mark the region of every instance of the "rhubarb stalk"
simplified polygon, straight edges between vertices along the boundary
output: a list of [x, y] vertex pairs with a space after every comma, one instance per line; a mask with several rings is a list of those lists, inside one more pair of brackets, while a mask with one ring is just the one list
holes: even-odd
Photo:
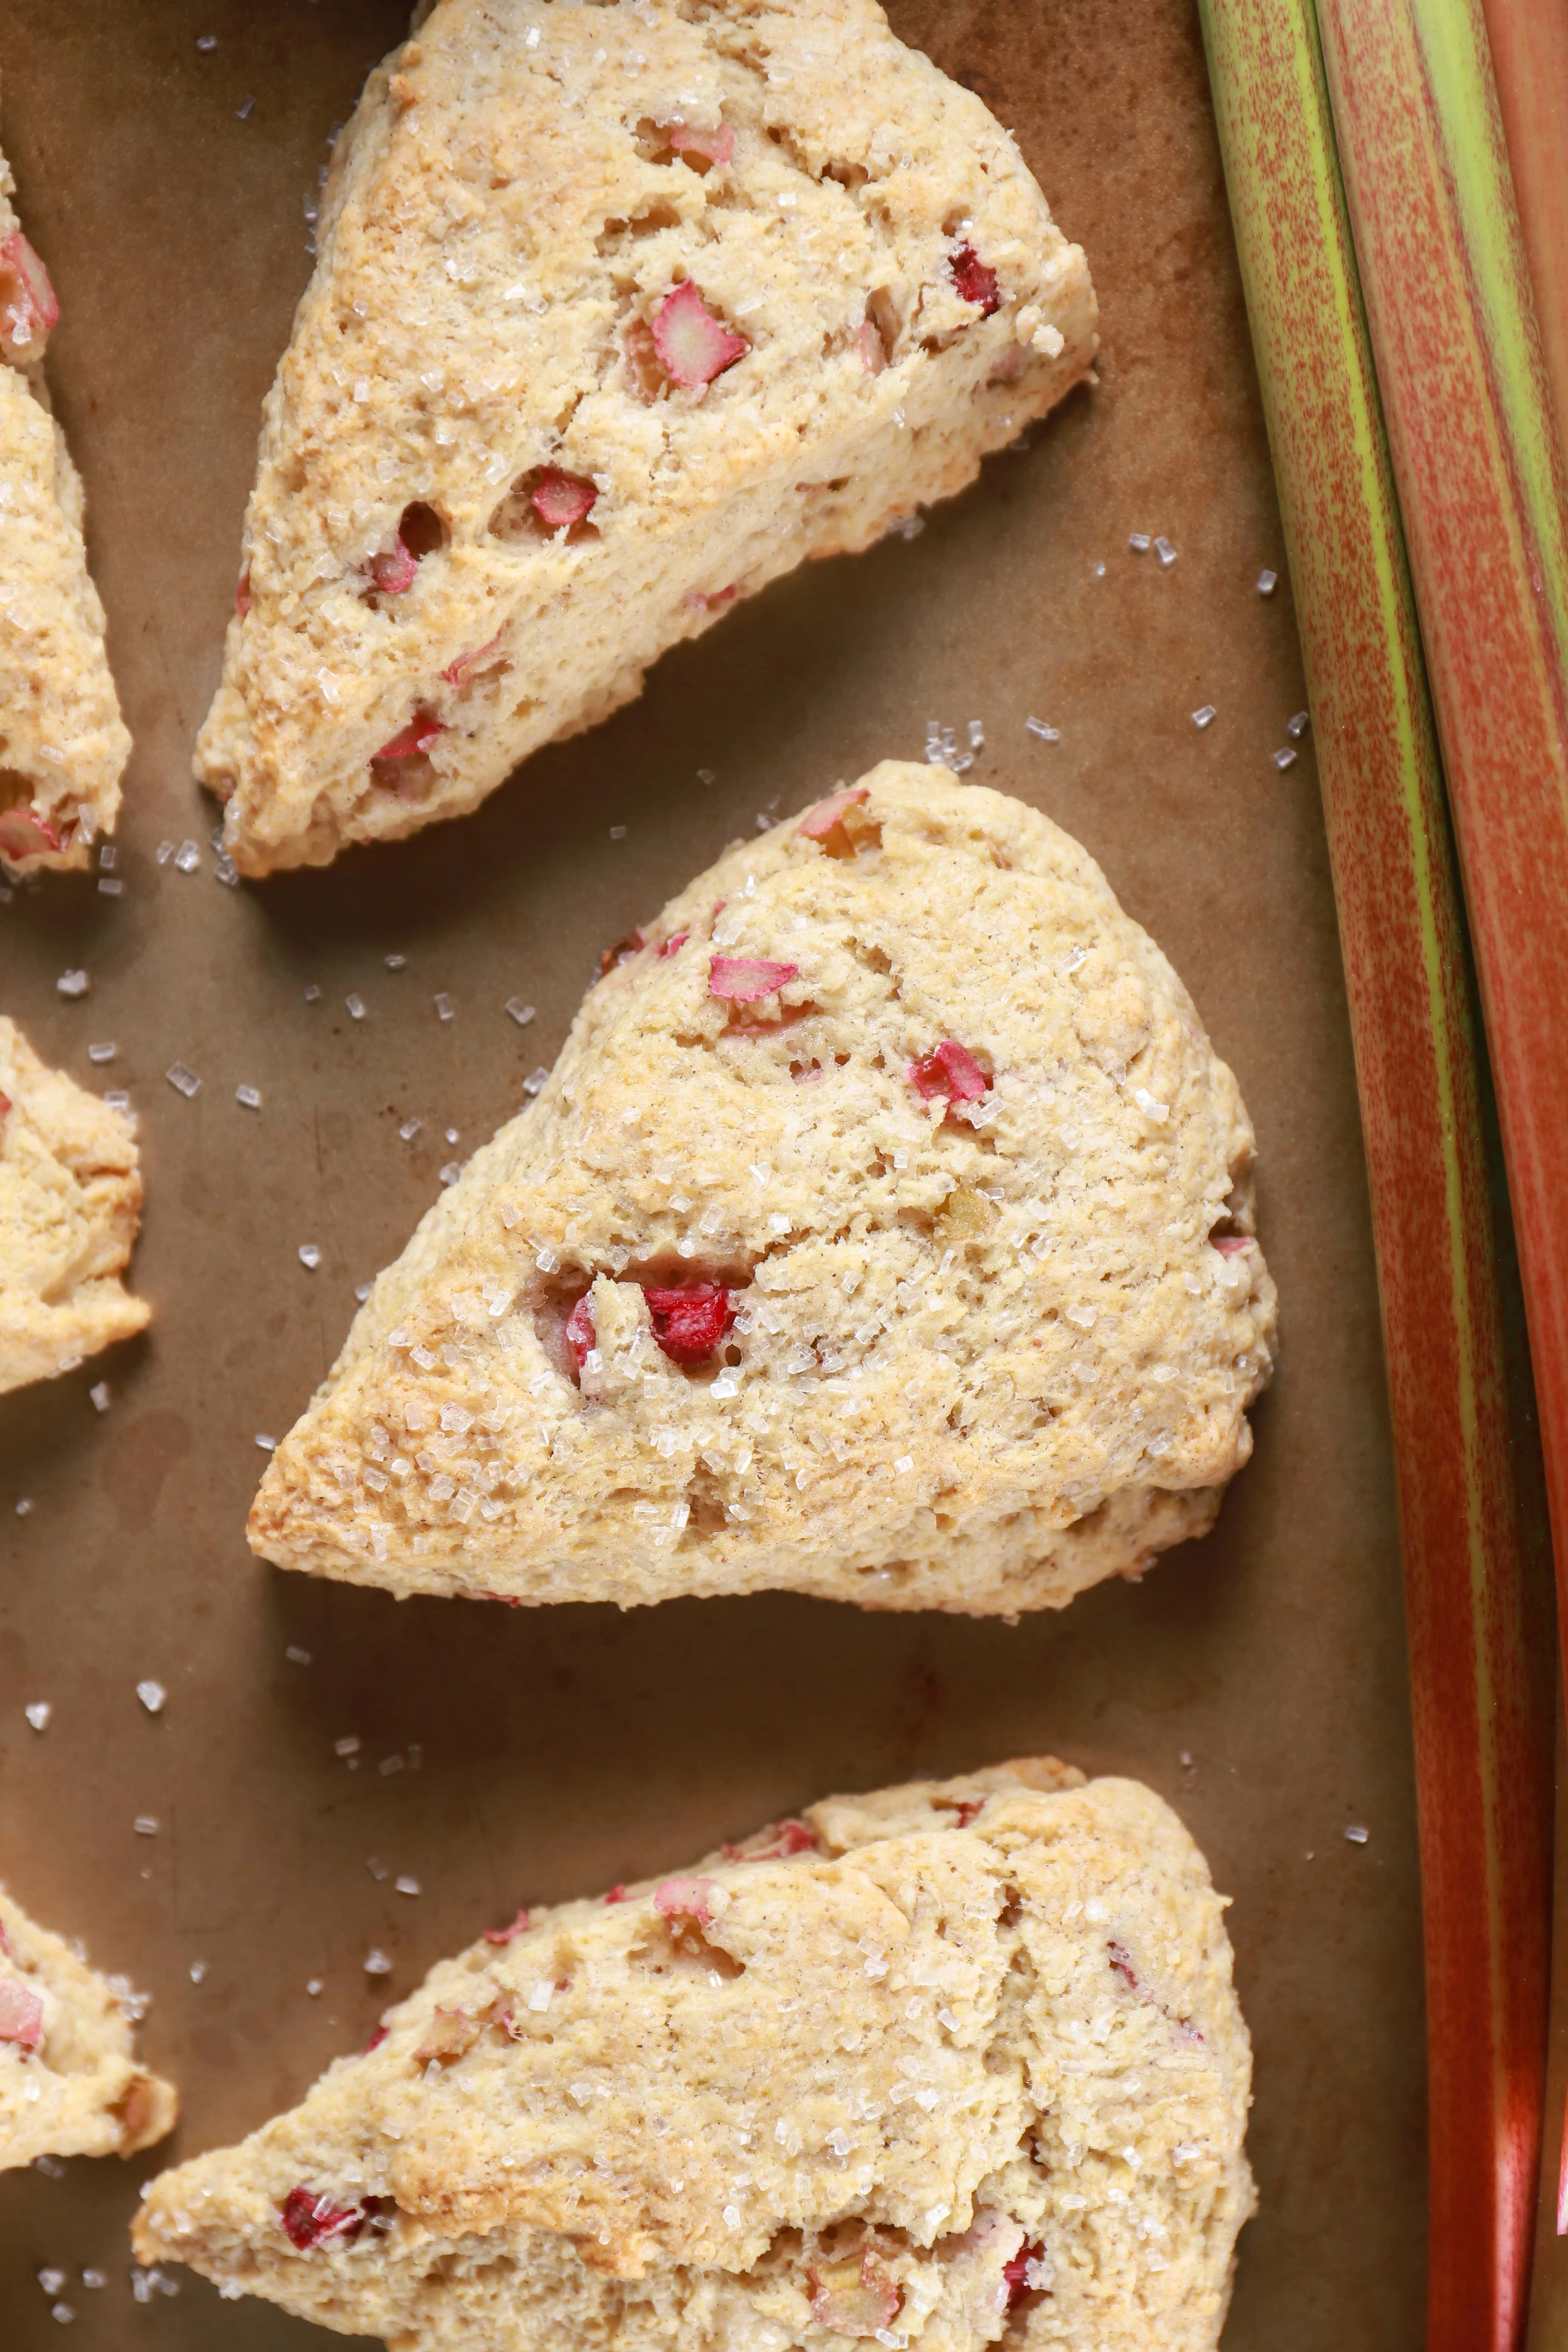
[[1568, 0], [1484, 0], [1485, 15], [1510, 163], [1560, 445], [1568, 454]]
[[1200, 0], [1222, 148], [1301, 631], [1343, 954], [1369, 1176], [1401, 1523], [1420, 1828], [1428, 2032], [1430, 2241], [1427, 2340], [1430, 2352], [1506, 2352], [1522, 2334], [1542, 2111], [1550, 1888], [1551, 1686], [1541, 1670], [1543, 1564], [1526, 1537], [1510, 1410], [1498, 1250], [1487, 1181], [1478, 1057], [1438, 751], [1310, 0]]

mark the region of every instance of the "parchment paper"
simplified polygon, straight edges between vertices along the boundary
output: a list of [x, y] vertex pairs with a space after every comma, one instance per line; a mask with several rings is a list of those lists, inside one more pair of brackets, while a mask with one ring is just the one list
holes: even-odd
[[[64, 307], [50, 373], [89, 494], [91, 550], [136, 751], [121, 837], [121, 897], [57, 879], [0, 908], [0, 1000], [46, 1055], [89, 1083], [128, 1087], [141, 1116], [149, 1208], [135, 1274], [158, 1318], [145, 1341], [0, 1403], [0, 1873], [29, 1907], [153, 1994], [142, 2042], [185, 2098], [178, 2141], [147, 2158], [0, 2177], [0, 2334], [12, 2352], [60, 2342], [37, 2269], [65, 2269], [78, 2345], [260, 2352], [321, 2340], [257, 2302], [225, 2305], [199, 2281], [136, 2309], [124, 2231], [138, 2180], [171, 2156], [234, 2137], [290, 2100], [434, 1959], [516, 1908], [670, 1865], [827, 1791], [1044, 1748], [1150, 1781], [1184, 1811], [1226, 1889], [1258, 2066], [1252, 2146], [1263, 2210], [1246, 2233], [1227, 2352], [1394, 2352], [1419, 2342], [1425, 2229], [1420, 1933], [1398, 1567], [1361, 1141], [1310, 737], [1283, 774], [1271, 762], [1305, 692], [1194, 16], [1181, 0], [895, 0], [892, 20], [1014, 126], [1061, 223], [1088, 249], [1104, 310], [1101, 379], [912, 541], [795, 575], [663, 664], [633, 709], [533, 762], [477, 816], [316, 874], [231, 891], [214, 879], [211, 806], [188, 780], [189, 746], [216, 677], [262, 396], [308, 269], [305, 214], [331, 128], [406, 18], [390, 0], [10, 0], [0, 23], [5, 142]], [[1018, 1625], [873, 1616], [783, 1596], [618, 1613], [412, 1602], [280, 1575], [247, 1555], [242, 1521], [263, 1457], [332, 1358], [363, 1282], [399, 1250], [439, 1178], [518, 1105], [522, 1076], [555, 1054], [597, 954], [764, 812], [790, 810], [886, 754], [921, 757], [927, 717], [986, 726], [974, 777], [1023, 795], [1081, 837], [1181, 971], [1243, 1087], [1261, 1139], [1261, 1232], [1281, 1290], [1283, 1365], [1215, 1537], [1058, 1615]], [[1168, 533], [1176, 564], [1128, 551], [1131, 531]], [[203, 863], [188, 876], [153, 853], [190, 837]], [[163, 1079], [177, 1058], [203, 1081], [188, 1101]], [[156, 1719], [135, 1698], [144, 1675], [170, 1692]], [[92, 984], [74, 1003], [54, 983], [74, 965]]]

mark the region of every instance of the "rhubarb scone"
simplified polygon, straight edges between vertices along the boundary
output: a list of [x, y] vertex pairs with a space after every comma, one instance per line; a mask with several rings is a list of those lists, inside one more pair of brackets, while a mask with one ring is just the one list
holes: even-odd
[[95, 836], [114, 829], [131, 740], [121, 719], [105, 650], [103, 610], [86, 564], [81, 484], [49, 406], [41, 362], [59, 309], [46, 269], [21, 230], [12, 202], [15, 182], [0, 154], [0, 866], [12, 873], [86, 866]]
[[126, 1292], [121, 1279], [136, 1239], [143, 1195], [131, 1118], [87, 1092], [65, 1074], [47, 1069], [11, 1021], [0, 1015], [0, 1393], [74, 1369], [88, 1357], [141, 1330], [151, 1318], [148, 1305]]
[[1176, 1816], [1144, 1786], [1032, 1758], [954, 1780], [830, 1800], [675, 1876], [519, 1917], [429, 1973], [363, 2054], [338, 2061], [293, 2111], [149, 2184], [133, 2234], [141, 2261], [185, 2261], [230, 2294], [254, 2293], [341, 2333], [383, 2336], [393, 2352], [718, 2352], [721, 2346], [822, 2352], [847, 2336], [922, 2352], [969, 2352], [996, 2340], [1048, 2352], [1213, 2352], [1226, 2314], [1237, 2237], [1255, 2202], [1244, 2145], [1251, 2063], [1222, 1912], [1204, 1860]]
[[1089, 370], [1097, 306], [1082, 253], [1063, 238], [1016, 145], [979, 100], [893, 37], [876, 0], [646, 0], [567, 8], [550, 0], [442, 0], [371, 79], [336, 152], [320, 220], [320, 257], [268, 404], [221, 684], [197, 745], [196, 774], [226, 802], [225, 845], [246, 874], [330, 861], [345, 843], [397, 837], [472, 808], [536, 747], [592, 724], [638, 692], [648, 663], [805, 558], [865, 548], [922, 503], [950, 495]]
[[374, 1288], [322, 1389], [273, 1457], [250, 1516], [252, 1546], [279, 1565], [412, 1591], [631, 1603], [781, 1587], [876, 1607], [1002, 1613], [1053, 1605], [1208, 1527], [1251, 1442], [1246, 1410], [1271, 1370], [1276, 1299], [1253, 1231], [1253, 1134], [1236, 1086], [1173, 971], [1079, 845], [1029, 807], [934, 769], [893, 762], [728, 854], [608, 957], [543, 1089], [466, 1167]]
[[147, 2005], [123, 1979], [103, 1979], [59, 1937], [38, 1927], [0, 1886], [0, 2169], [28, 2165], [40, 2156], [132, 2155], [162, 2139], [174, 2126], [178, 2100], [172, 2085], [136, 2062], [132, 2029]]

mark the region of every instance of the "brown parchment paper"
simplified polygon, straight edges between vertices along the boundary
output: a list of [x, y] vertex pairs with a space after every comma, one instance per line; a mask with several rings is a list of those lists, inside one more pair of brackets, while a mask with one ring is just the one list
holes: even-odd
[[[124, 2231], [138, 2182], [165, 2157], [236, 2137], [291, 2099], [436, 1958], [515, 1909], [669, 1865], [826, 1791], [1043, 1748], [1146, 1780], [1181, 1808], [1230, 1894], [1240, 1989], [1258, 2046], [1252, 2151], [1263, 2208], [1244, 2236], [1228, 2352], [1386, 2352], [1418, 2342], [1425, 2244], [1421, 1954], [1398, 1565], [1361, 1142], [1311, 742], [1283, 775], [1270, 761], [1304, 696], [1287, 581], [1266, 601], [1253, 582], [1284, 560], [1194, 17], [1180, 0], [893, 0], [893, 24], [999, 111], [1092, 264], [1104, 311], [1101, 380], [906, 541], [788, 579], [658, 668], [640, 704], [532, 763], [476, 816], [315, 875], [220, 887], [188, 751], [216, 672], [262, 395], [307, 272], [306, 220], [329, 131], [406, 18], [393, 0], [8, 0], [0, 22], [5, 143], [64, 306], [50, 374], [89, 489], [91, 551], [136, 751], [120, 839], [123, 896], [55, 878], [0, 908], [0, 1003], [61, 1066], [130, 1089], [141, 1117], [149, 1203], [135, 1280], [157, 1310], [147, 1339], [0, 1404], [0, 1873], [35, 1912], [153, 1992], [143, 2047], [183, 2087], [180, 2137], [160, 2155], [0, 2176], [0, 2336], [11, 2352], [58, 2344], [38, 2267], [64, 2269], [76, 2344], [279, 2352], [310, 2332], [258, 2303], [224, 2305], [198, 2280], [137, 2309]], [[875, 1616], [793, 1598], [521, 1612], [316, 1585], [253, 1562], [241, 1528], [262, 1457], [331, 1360], [363, 1281], [398, 1251], [439, 1179], [518, 1104], [522, 1076], [554, 1055], [597, 954], [735, 836], [890, 754], [920, 757], [928, 717], [987, 730], [974, 776], [1030, 799], [1083, 839], [1180, 969], [1241, 1081], [1261, 1139], [1261, 1227], [1282, 1297], [1283, 1365], [1216, 1534], [1150, 1573], [1021, 1626]], [[1128, 551], [1131, 530], [1168, 533], [1175, 566]], [[157, 843], [199, 844], [199, 872], [155, 863]], [[202, 1078], [193, 1101], [164, 1082], [176, 1057]], [[143, 1675], [170, 1692], [155, 1720], [134, 1696]], [[91, 974], [81, 1002], [56, 992], [68, 966]]]

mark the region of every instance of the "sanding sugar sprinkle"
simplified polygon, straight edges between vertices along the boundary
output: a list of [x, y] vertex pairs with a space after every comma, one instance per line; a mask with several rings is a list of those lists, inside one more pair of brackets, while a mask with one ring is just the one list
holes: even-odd
[[399, 1139], [406, 1142], [410, 1141], [420, 1130], [422, 1123], [416, 1117], [411, 1117], [401, 1124], [398, 1129]]
[[1191, 712], [1192, 724], [1201, 731], [1210, 726], [1217, 715], [1216, 708], [1211, 704], [1204, 704]]
[[379, 1948], [373, 1948], [366, 1956], [363, 1964], [365, 1973], [374, 1976], [387, 1976], [392, 1972], [393, 1962]]
[[254, 1438], [254, 1443], [258, 1448], [270, 1453], [276, 1451], [279, 1442], [276, 1437], [267, 1433], [258, 1433]]
[[359, 1751], [362, 1744], [360, 1738], [356, 1735], [346, 1735], [336, 1739], [333, 1744], [334, 1753], [341, 1758], [354, 1755]]
[[293, 1643], [286, 1646], [284, 1655], [289, 1662], [303, 1666], [309, 1666], [312, 1662], [312, 1652]]
[[193, 1098], [200, 1089], [202, 1082], [199, 1076], [181, 1061], [176, 1061], [165, 1072], [166, 1081], [187, 1099]]
[[374, 1285], [368, 1282], [355, 1286], [354, 1294], [357, 1302], [363, 1306], [369, 1299]]
[[624, 824], [613, 825], [609, 828], [609, 839], [616, 842], [624, 840], [627, 834], [627, 826]]
[[536, 1018], [536, 1008], [531, 1004], [526, 1004], [515, 996], [507, 1000], [503, 1009], [520, 1027], [527, 1025]]
[[1296, 712], [1288, 721], [1286, 731], [1293, 740], [1298, 740], [1307, 731], [1310, 725], [1310, 714], [1306, 709]]
[[23, 1710], [26, 1718], [36, 1733], [41, 1733], [47, 1728], [52, 1715], [52, 1704], [46, 1701], [37, 1701], [26, 1704]]
[[1296, 763], [1299, 754], [1293, 747], [1284, 746], [1275, 751], [1271, 756], [1275, 767], [1282, 772]]
[[154, 1679], [148, 1678], [138, 1682], [136, 1685], [136, 1695], [149, 1713], [155, 1715], [162, 1711], [166, 1702], [167, 1694], [163, 1686]]
[[344, 1001], [351, 1018], [357, 1022], [363, 1020], [365, 1016], [366, 1008], [362, 998], [355, 992], [351, 992]]
[[308, 1995], [312, 1998], [319, 1998], [324, 1988], [324, 1980], [317, 1976], [307, 1980], [306, 1989]]
[[1177, 562], [1177, 551], [1168, 538], [1162, 534], [1155, 537], [1152, 545], [1162, 569], [1168, 569]]
[[116, 1042], [108, 1041], [89, 1045], [88, 1048], [89, 1060], [95, 1064], [105, 1064], [113, 1061], [117, 1056], [118, 1049]]
[[1258, 573], [1256, 585], [1258, 594], [1267, 597], [1272, 595], [1278, 583], [1278, 573], [1273, 570], [1265, 568]]
[[434, 995], [433, 1002], [438, 1019], [444, 1023], [454, 1019], [455, 1009], [448, 994], [444, 992], [438, 992]]
[[111, 1391], [108, 1381], [100, 1381], [89, 1389], [89, 1395], [95, 1411], [102, 1414], [109, 1410], [111, 1402]]
[[395, 952], [386, 955], [384, 959], [386, 970], [395, 971], [404, 970], [408, 960], [405, 954]]
[[140, 1815], [133, 1820], [133, 1830], [136, 1834], [143, 1836], [153, 1836], [158, 1833], [159, 1822], [156, 1817], [146, 1815]]
[[242, 1107], [258, 1111], [261, 1107], [262, 1097], [259, 1090], [253, 1086], [242, 1083], [236, 1087], [236, 1100]]
[[254, 108], [255, 102], [254, 95], [247, 93], [236, 111], [237, 118], [242, 121], [248, 119]]
[[79, 999], [89, 992], [90, 985], [89, 975], [85, 970], [68, 970], [57, 980], [57, 989], [61, 995], [68, 999]]
[[131, 1109], [131, 1097], [128, 1092], [122, 1089], [107, 1089], [103, 1097], [106, 1107], [121, 1113], [129, 1113]]
[[1150, 535], [1143, 532], [1133, 532], [1129, 535], [1129, 549], [1135, 553], [1142, 553], [1149, 551], [1152, 542]]
[[322, 1254], [319, 1246], [311, 1242], [299, 1245], [298, 1255], [300, 1263], [308, 1270], [314, 1270], [321, 1265]]
[[1026, 730], [1039, 740], [1048, 742], [1060, 741], [1060, 731], [1047, 721], [1030, 714], [1026, 719]]
[[316, 1003], [321, 1000], [322, 992], [318, 983], [309, 983], [302, 992], [307, 1003]]
[[420, 1880], [412, 1876], [403, 1875], [396, 1878], [395, 1882], [395, 1891], [406, 1896], [418, 1896], [422, 1891]]
[[546, 1068], [540, 1066], [533, 1071], [522, 1081], [522, 1093], [531, 1098], [537, 1096], [546, 1084], [550, 1074]]
[[1345, 1828], [1342, 1833], [1345, 1841], [1357, 1844], [1364, 1844], [1369, 1842], [1370, 1831], [1363, 1825], [1352, 1825]]
[[15, 1507], [15, 1512], [17, 1517], [25, 1517], [30, 1515], [34, 1507], [32, 1498], [25, 1496], [18, 1499]]

